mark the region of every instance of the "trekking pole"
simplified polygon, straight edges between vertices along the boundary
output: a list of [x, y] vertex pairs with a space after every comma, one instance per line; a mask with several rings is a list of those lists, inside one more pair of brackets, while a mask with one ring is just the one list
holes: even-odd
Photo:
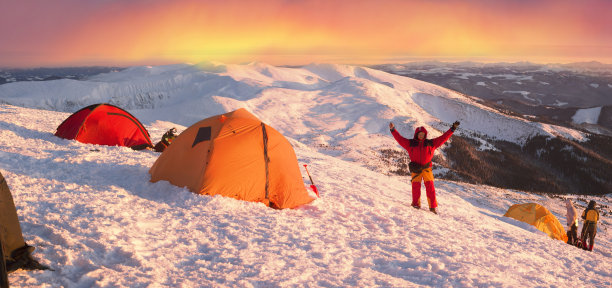
[[310, 186], [313, 191], [314, 191], [317, 196], [318, 197], [319, 197], [319, 193], [318, 190], [314, 184], [314, 183], [311, 176], [310, 175], [306, 164], [302, 165], [304, 166], [309, 177], [311, 184]]

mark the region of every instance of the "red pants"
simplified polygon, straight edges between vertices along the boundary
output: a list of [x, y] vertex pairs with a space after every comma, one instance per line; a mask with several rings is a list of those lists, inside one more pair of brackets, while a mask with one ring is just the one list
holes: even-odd
[[420, 174], [412, 173], [412, 206], [420, 207], [421, 186], [421, 182], [423, 179], [425, 186], [426, 190], [426, 194], [428, 202], [430, 208], [436, 208], [437, 204], [434, 185], [432, 169], [428, 168], [423, 170]]

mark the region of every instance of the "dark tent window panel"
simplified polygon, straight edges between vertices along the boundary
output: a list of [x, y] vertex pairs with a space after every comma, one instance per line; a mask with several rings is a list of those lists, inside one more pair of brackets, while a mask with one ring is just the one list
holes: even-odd
[[199, 143], [211, 140], [211, 127], [209, 126], [205, 127], [203, 127], [199, 128], [199, 129], [192, 145], [192, 148]]

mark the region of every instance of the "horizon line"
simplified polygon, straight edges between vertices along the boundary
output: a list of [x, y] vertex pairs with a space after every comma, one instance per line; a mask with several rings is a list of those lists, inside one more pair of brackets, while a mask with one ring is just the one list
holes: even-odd
[[252, 63], [263, 63], [278, 67], [295, 67], [306, 66], [312, 64], [332, 64], [356, 66], [372, 66], [383, 65], [404, 64], [424, 62], [455, 63], [467, 63], [488, 64], [505, 63], [509, 64], [526, 63], [540, 65], [565, 65], [585, 63], [595, 63], [605, 65], [612, 65], [612, 57], [609, 61], [593, 58], [590, 59], [578, 57], [550, 57], [555, 59], [542, 60], [530, 59], [524, 59], [520, 57], [492, 57], [488, 56], [476, 57], [454, 56], [417, 56], [408, 56], [404, 57], [392, 57], [375, 61], [362, 60], [330, 61], [321, 60], [305, 61], [286, 61], [286, 63], [271, 63], [268, 61], [256, 59], [240, 61], [227, 61], [213, 60], [191, 61], [177, 61], [154, 59], [138, 61], [119, 61], [124, 63], [110, 61], [83, 61], [83, 63], [75, 62], [60, 64], [57, 63], [53, 64], [49, 63], [37, 65], [4, 65], [0, 64], [0, 69], [28, 69], [96, 67], [113, 67], [122, 68], [146, 66], [161, 66], [183, 64], [188, 64], [197, 65], [203, 63], [212, 63], [227, 64], [246, 65]]

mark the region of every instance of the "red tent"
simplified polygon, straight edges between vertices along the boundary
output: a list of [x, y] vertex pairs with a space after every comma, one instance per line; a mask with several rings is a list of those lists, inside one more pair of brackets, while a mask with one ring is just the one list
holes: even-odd
[[149, 135], [142, 123], [129, 113], [121, 108], [108, 104], [103, 103], [88, 106], [74, 113], [59, 125], [55, 134], [57, 136], [66, 139], [73, 139], [83, 143], [95, 144], [113, 146], [125, 146], [137, 150], [145, 149], [147, 147], [152, 147], [152, 143]]

